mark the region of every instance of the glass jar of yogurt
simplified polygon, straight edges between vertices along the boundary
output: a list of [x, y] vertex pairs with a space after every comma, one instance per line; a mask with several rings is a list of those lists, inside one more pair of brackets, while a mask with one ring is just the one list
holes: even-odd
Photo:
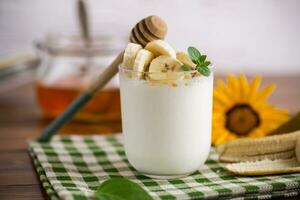
[[151, 177], [158, 178], [172, 178], [186, 176], [196, 171], [206, 160], [210, 151], [211, 139], [212, 104], [213, 84], [213, 76], [212, 72], [208, 77], [202, 75], [194, 77], [196, 71], [174, 72], [173, 76], [166, 77], [166, 79], [158, 82], [146, 80], [152, 72], [137, 72], [120, 66], [119, 70], [121, 99], [122, 122], [125, 151], [130, 164], [137, 170], [142, 173]]

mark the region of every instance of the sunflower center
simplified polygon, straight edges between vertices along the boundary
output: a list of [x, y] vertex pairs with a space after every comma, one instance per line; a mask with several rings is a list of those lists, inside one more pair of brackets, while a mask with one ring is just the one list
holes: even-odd
[[259, 126], [260, 122], [260, 120], [259, 116], [255, 110], [253, 110], [253, 108], [247, 104], [240, 104], [233, 106], [231, 109], [226, 112], [226, 128], [230, 131], [240, 136], [245, 136], [249, 134], [252, 130]]

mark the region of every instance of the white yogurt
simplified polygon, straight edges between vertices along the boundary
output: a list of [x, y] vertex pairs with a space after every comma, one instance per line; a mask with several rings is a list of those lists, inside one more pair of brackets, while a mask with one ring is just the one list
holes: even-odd
[[148, 175], [166, 177], [186, 175], [195, 171], [204, 163], [208, 156], [211, 142], [212, 95], [213, 89], [213, 77], [212, 73], [208, 78], [203, 76], [188, 80], [189, 85], [182, 85], [175, 87], [164, 85], [152, 85], [144, 80], [135, 80], [128, 77], [120, 72], [121, 105], [122, 111], [122, 118], [123, 134], [125, 146], [125, 151], [130, 164], [139, 171]]

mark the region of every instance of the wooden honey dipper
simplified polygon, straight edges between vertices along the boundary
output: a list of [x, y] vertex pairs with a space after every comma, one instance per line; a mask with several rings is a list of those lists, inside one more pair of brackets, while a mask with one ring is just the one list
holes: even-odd
[[141, 46], [146, 46], [147, 43], [151, 41], [160, 39], [164, 39], [165, 36], [167, 32], [167, 26], [166, 24], [160, 17], [156, 16], [150, 16], [144, 19], [143, 19], [137, 23], [134, 27], [131, 32], [130, 38], [130, 42], [131, 42], [143, 45]]
[[[41, 142], [45, 142], [49, 141], [54, 134], [66, 123], [71, 120], [75, 113], [87, 103], [94, 95], [98, 91], [103, 88], [110, 79], [118, 72], [118, 68], [123, 59], [123, 55], [124, 51], [122, 51], [115, 59], [100, 75], [89, 87], [85, 90], [67, 107], [63, 113], [59, 116], [43, 131], [41, 135], [38, 139]], [[161, 18], [157, 16], [150, 16], [143, 19], [136, 24], [133, 28], [131, 32], [130, 39], [129, 37], [130, 42], [141, 44], [144, 47], [148, 42], [159, 39], [164, 39], [167, 32], [167, 26], [165, 22]]]

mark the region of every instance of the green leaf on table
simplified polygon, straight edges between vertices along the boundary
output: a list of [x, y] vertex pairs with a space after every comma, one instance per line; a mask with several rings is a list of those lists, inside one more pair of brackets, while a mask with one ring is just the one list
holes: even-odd
[[203, 75], [205, 76], [209, 76], [210, 74], [210, 69], [206, 66], [197, 66], [196, 68], [198, 72], [199, 72]]
[[153, 200], [153, 198], [141, 187], [136, 183], [124, 178], [113, 178], [106, 181], [99, 186], [96, 192], [96, 199], [99, 200]]
[[193, 69], [191, 67], [186, 65], [182, 65], [181, 68], [183, 71], [191, 71]]
[[188, 47], [188, 52], [189, 56], [193, 62], [193, 63], [197, 64], [200, 59], [201, 55], [201, 53], [194, 47]]

